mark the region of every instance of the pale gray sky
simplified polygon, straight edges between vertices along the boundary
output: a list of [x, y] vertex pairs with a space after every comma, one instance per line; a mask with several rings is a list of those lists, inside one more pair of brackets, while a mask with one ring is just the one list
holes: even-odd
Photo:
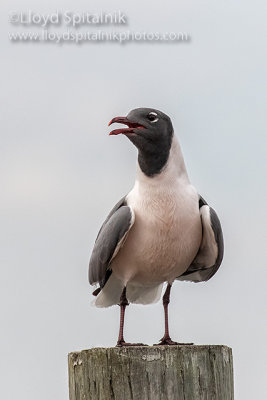
[[[264, 0], [188, 1], [114, 1], [28, 1], [1, 2], [0, 122], [1, 136], [0, 161], [1, 287], [0, 374], [2, 378], [0, 397], [6, 400], [41, 400], [68, 399], [67, 352], [97, 346], [113, 346], [117, 340], [119, 312], [117, 307], [102, 310], [91, 307], [92, 291], [87, 282], [88, 260], [98, 228], [114, 203], [132, 187], [135, 173], [136, 150], [124, 137], [108, 137], [107, 124], [112, 117], [126, 114], [130, 109], [142, 106], [159, 108], [170, 116], [182, 146], [191, 180], [203, 196], [217, 211], [221, 219], [225, 238], [225, 257], [222, 267], [212, 280], [204, 284], [176, 283], [173, 289], [170, 311], [171, 332], [174, 339], [202, 344], [224, 344], [233, 347], [236, 400], [266, 399], [267, 395], [266, 371], [267, 350], [266, 289], [267, 274], [266, 255], [267, 224], [266, 205], [266, 120], [264, 110], [266, 103], [266, 43], [263, 38], [266, 21], [266, 6]], [[191, 43], [169, 44], [130, 43], [123, 45], [107, 43], [57, 45], [49, 43], [9, 43], [8, 32], [17, 30], [7, 22], [9, 11], [49, 12], [71, 10], [93, 12], [122, 10], [128, 17], [129, 23], [127, 29], [152, 32], [188, 32], [192, 37]], [[130, 306], [126, 318], [126, 336], [129, 341], [157, 342], [163, 331], [163, 311], [160, 303], [152, 306]]]

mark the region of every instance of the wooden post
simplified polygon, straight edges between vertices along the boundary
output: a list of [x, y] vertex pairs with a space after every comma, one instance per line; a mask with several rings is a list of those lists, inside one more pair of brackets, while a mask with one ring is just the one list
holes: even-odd
[[186, 345], [177, 346], [149, 346], [113, 348], [95, 348], [69, 354], [69, 382], [70, 400], [233, 400], [233, 368], [231, 347], [216, 345], [204, 346]]

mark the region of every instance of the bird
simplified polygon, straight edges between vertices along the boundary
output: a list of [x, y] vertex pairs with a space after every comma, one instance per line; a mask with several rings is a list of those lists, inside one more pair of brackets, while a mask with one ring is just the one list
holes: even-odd
[[114, 117], [108, 125], [115, 123], [127, 125], [110, 131], [111, 136], [124, 134], [136, 148], [138, 153], [136, 177], [132, 190], [115, 205], [105, 220], [98, 233], [89, 262], [89, 283], [97, 286], [92, 295], [96, 296], [94, 303], [96, 307], [120, 306], [120, 321], [117, 347], [141, 344], [127, 343], [124, 338], [124, 325], [125, 309], [130, 303], [149, 304], [159, 301], [164, 284], [166, 289], [162, 299], [164, 311], [164, 335], [157, 345], [176, 345], [181, 343], [172, 340], [169, 333], [168, 310], [171, 289], [175, 280], [181, 281], [202, 282], [207, 281], [217, 272], [223, 259], [224, 247], [223, 235], [220, 221], [215, 211], [204, 199], [190, 182], [179, 142], [175, 134], [170, 117], [157, 109], [141, 107], [130, 111], [126, 117]]

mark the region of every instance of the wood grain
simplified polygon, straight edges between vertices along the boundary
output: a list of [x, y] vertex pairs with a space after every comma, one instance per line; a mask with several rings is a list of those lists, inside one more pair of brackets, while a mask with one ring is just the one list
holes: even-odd
[[69, 354], [69, 384], [70, 400], [233, 400], [233, 371], [232, 350], [228, 347], [219, 345], [201, 346], [180, 345], [178, 346], [148, 346], [116, 348], [95, 348]]

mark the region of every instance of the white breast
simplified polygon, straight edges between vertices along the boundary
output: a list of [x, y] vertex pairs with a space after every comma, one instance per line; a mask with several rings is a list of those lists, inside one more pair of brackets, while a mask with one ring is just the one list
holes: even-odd
[[157, 177], [149, 178], [144, 175], [138, 166], [136, 184], [127, 197], [127, 204], [131, 206], [135, 214], [135, 222], [123, 247], [113, 261], [111, 267], [115, 275], [125, 283], [131, 282], [146, 286], [151, 286], [166, 281], [171, 282], [186, 270], [194, 258], [199, 248], [201, 237], [201, 224], [198, 203], [198, 196], [196, 190], [189, 182], [180, 148], [178, 141], [174, 138], [171, 150], [169, 160], [164, 170]]

